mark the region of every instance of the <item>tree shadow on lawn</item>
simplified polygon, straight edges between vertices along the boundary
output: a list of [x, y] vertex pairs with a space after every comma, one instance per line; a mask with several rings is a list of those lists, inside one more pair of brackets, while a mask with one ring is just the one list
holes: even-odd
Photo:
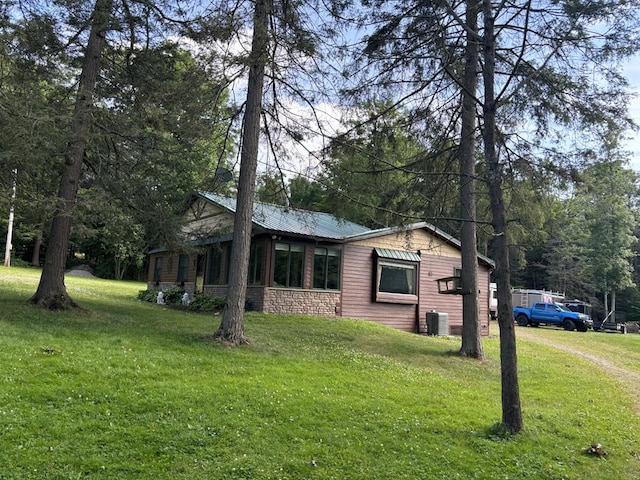
[[214, 332], [218, 325], [218, 317], [210, 317], [190, 315], [183, 311], [164, 308], [142, 302], [133, 301], [119, 305], [115, 302], [98, 299], [82, 299], [79, 303], [82, 308], [63, 311], [53, 311], [32, 305], [24, 298], [14, 298], [3, 302], [3, 307], [0, 313], [0, 320], [17, 328], [25, 328], [25, 334], [44, 333], [66, 336], [73, 333], [84, 335], [91, 334], [108, 334], [112, 336], [133, 337], [183, 344], [205, 343], [203, 339]]

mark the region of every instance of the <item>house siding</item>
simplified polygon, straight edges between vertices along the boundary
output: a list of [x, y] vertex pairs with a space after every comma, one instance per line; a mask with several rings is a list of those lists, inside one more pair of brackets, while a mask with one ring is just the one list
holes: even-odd
[[374, 293], [375, 264], [373, 255], [373, 251], [371, 247], [352, 245], [346, 245], [344, 250], [342, 298], [342, 316], [373, 321], [395, 328], [407, 331], [416, 331], [416, 311], [417, 305], [408, 305], [385, 303], [377, 303], [373, 301]]
[[191, 205], [186, 214], [188, 222], [183, 231], [193, 238], [200, 238], [205, 236], [220, 235], [227, 233], [231, 233], [233, 229], [234, 216], [228, 212], [205, 201], [199, 199]]
[[[177, 287], [182, 288], [192, 296], [195, 291], [196, 269], [197, 255], [189, 255], [188, 262], [187, 277], [185, 281], [178, 281], [178, 273], [180, 254], [169, 252], [150, 254], [149, 259], [147, 289], [165, 290]], [[162, 258], [162, 267], [160, 281], [156, 282], [154, 279], [155, 265], [156, 258]]]
[[[409, 332], [423, 332], [427, 313], [433, 311], [448, 314], [449, 334], [460, 335], [462, 330], [462, 296], [439, 294], [436, 279], [453, 275], [456, 268], [461, 267], [460, 251], [431, 237], [427, 232], [418, 231], [413, 235], [404, 235], [400, 238], [395, 235], [368, 240], [346, 245], [344, 251], [343, 283], [342, 294], [342, 316], [369, 320]], [[420, 251], [421, 262], [418, 267], [418, 282], [419, 304], [411, 305], [376, 302], [374, 298], [375, 261], [373, 249], [382, 246], [415, 252]], [[479, 317], [481, 321], [481, 331], [484, 336], [489, 334], [489, 313], [488, 309], [489, 289], [489, 268], [481, 264], [478, 269], [479, 299]]]

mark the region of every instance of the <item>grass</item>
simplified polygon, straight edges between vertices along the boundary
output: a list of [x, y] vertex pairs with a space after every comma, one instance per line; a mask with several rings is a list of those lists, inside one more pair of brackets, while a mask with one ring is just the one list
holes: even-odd
[[[510, 439], [495, 427], [501, 416], [498, 338], [485, 339], [486, 362], [458, 358], [459, 339], [421, 337], [361, 321], [320, 319], [311, 317], [247, 314], [244, 328], [253, 345], [232, 350], [209, 340], [220, 319], [206, 315], [177, 311], [134, 300], [141, 284], [67, 277], [68, 292], [86, 311], [62, 313], [43, 311], [26, 304], [37, 286], [38, 270], [0, 267], [0, 462], [0, 479], [73, 479], [77, 478], [196, 479], [636, 479], [640, 477], [640, 422], [622, 388], [611, 378], [582, 359], [554, 349], [520, 340], [518, 345], [521, 392], [526, 432]], [[573, 333], [566, 341], [594, 342], [593, 348], [614, 350], [616, 355], [637, 355], [637, 346], [622, 336]], [[583, 454], [591, 442], [600, 442], [609, 454], [602, 458]]]

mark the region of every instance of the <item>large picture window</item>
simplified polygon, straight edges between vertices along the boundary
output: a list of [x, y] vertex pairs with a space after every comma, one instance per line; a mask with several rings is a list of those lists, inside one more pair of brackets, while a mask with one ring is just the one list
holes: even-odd
[[379, 302], [399, 303], [418, 304], [418, 267], [420, 260], [420, 256], [412, 252], [407, 252], [382, 249], [376, 249], [376, 269], [375, 300]]
[[333, 248], [316, 247], [314, 253], [313, 289], [319, 289], [338, 290], [340, 287], [341, 250]]
[[416, 294], [417, 265], [392, 262], [393, 261], [380, 260], [378, 263], [379, 279], [378, 292], [388, 293], [412, 295]]
[[277, 242], [275, 246], [274, 264], [273, 281], [275, 286], [282, 287], [303, 288], [304, 257], [304, 246], [300, 244], [294, 244]]

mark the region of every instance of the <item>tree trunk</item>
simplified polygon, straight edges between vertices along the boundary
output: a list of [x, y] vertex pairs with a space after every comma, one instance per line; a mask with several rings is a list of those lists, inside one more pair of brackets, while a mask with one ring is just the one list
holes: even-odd
[[615, 323], [616, 321], [616, 291], [614, 287], [611, 292], [611, 321]]
[[31, 299], [32, 303], [55, 310], [76, 307], [75, 302], [68, 296], [64, 282], [64, 271], [66, 264], [72, 218], [75, 214], [75, 207], [86, 145], [88, 140], [93, 97], [106, 35], [108, 29], [112, 6], [112, 0], [96, 0], [93, 13], [91, 30], [83, 62], [72, 120], [70, 140], [65, 157], [65, 163], [51, 229], [50, 241], [47, 247], [43, 269], [37, 291]]
[[494, 23], [491, 0], [483, 0], [484, 34], [483, 40], [484, 66], [483, 74], [484, 92], [483, 117], [484, 123], [483, 138], [485, 158], [487, 166], [489, 187], [495, 239], [495, 253], [498, 302], [498, 321], [500, 332], [501, 380], [502, 388], [502, 425], [511, 433], [519, 433], [523, 428], [518, 378], [515, 327], [512, 310], [512, 301], [510, 291], [510, 273], [508, 243], [506, 231], [507, 223], [502, 187], [503, 174], [496, 150], [496, 102], [494, 89], [495, 75], [495, 50]]
[[10, 267], [11, 263], [11, 255], [12, 247], [13, 231], [14, 217], [15, 205], [17, 182], [17, 168], [12, 171], [13, 182], [12, 180], [12, 193], [11, 198], [7, 232], [5, 253], [4, 262], [4, 267]]
[[479, 45], [477, 39], [478, 4], [473, 0], [468, 0], [466, 10], [467, 38], [466, 42], [465, 71], [462, 89], [462, 125], [460, 147], [460, 198], [462, 223], [461, 230], [461, 243], [462, 273], [461, 282], [463, 301], [463, 323], [461, 355], [479, 359], [484, 359], [478, 308], [477, 253], [475, 179], [475, 163], [474, 158], [476, 134], [476, 94], [478, 82]]
[[39, 226], [38, 231], [34, 240], [34, 244], [31, 261], [31, 265], [35, 267], [40, 267], [40, 250], [42, 245], [43, 237], [43, 226]]
[[251, 52], [249, 59], [249, 72], [246, 107], [243, 123], [241, 162], [234, 225], [227, 296], [221, 323], [213, 337], [234, 345], [246, 343], [244, 335], [244, 308], [245, 304], [252, 226], [253, 207], [255, 192], [260, 126], [265, 68], [268, 56], [268, 23], [271, 10], [271, 0], [257, 0], [255, 4], [254, 17], [254, 28]]

